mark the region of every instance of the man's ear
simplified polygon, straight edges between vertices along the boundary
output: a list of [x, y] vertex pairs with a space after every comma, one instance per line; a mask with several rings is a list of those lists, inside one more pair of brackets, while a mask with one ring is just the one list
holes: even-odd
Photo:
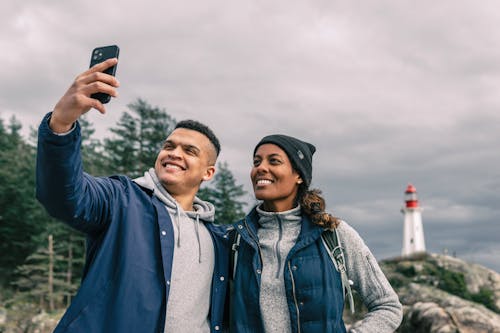
[[214, 175], [216, 170], [215, 166], [208, 166], [206, 170], [204, 175], [202, 179], [203, 181], [207, 181], [212, 179]]

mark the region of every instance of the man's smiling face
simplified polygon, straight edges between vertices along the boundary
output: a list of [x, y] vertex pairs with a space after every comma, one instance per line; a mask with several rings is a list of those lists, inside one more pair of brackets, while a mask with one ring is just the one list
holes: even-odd
[[162, 184], [171, 195], [178, 195], [195, 194], [197, 191], [202, 181], [211, 179], [215, 170], [214, 165], [216, 157], [214, 148], [209, 139], [201, 133], [193, 130], [182, 128], [177, 128], [169, 135], [157, 157], [155, 164], [155, 169], [157, 176]]

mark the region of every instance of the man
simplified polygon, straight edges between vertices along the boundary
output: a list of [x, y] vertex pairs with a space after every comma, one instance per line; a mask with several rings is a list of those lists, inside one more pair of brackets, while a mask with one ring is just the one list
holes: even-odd
[[110, 59], [89, 69], [78, 76], [51, 113], [46, 116], [40, 125], [37, 158], [37, 197], [50, 214], [87, 235], [87, 257], [81, 286], [75, 298], [56, 328], [55, 332], [214, 332], [222, 330], [223, 312], [227, 286], [228, 253], [222, 229], [213, 225], [214, 209], [212, 205], [195, 197], [201, 183], [212, 178], [215, 171], [215, 164], [220, 148], [218, 140], [209, 128], [195, 121], [181, 121], [166, 139], [154, 165], [144, 176], [134, 181], [124, 176], [96, 178], [83, 172], [80, 150], [81, 139], [78, 118], [93, 107], [103, 114], [106, 110], [99, 100], [89, 97], [95, 93], [105, 93], [115, 97], [120, 83], [112, 76], [101, 72], [107, 68], [116, 64], [118, 59]]

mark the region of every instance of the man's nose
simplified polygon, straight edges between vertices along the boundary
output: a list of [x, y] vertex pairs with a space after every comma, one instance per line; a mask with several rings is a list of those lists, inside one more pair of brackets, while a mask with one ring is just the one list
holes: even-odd
[[170, 158], [174, 159], [178, 159], [181, 158], [182, 154], [182, 148], [178, 146], [170, 150], [168, 150], [167, 156]]

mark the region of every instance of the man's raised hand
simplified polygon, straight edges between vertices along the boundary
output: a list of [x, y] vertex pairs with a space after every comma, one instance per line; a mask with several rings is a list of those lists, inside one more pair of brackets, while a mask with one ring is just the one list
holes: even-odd
[[69, 131], [74, 123], [79, 117], [87, 112], [92, 108], [96, 109], [103, 114], [106, 112], [104, 105], [98, 100], [90, 97], [93, 93], [106, 93], [113, 97], [118, 96], [117, 88], [119, 84], [118, 80], [113, 76], [101, 72], [106, 69], [117, 64], [118, 58], [112, 58], [96, 65], [77, 76], [72, 84], [56, 105], [53, 111], [49, 126], [55, 133], [61, 133]]

